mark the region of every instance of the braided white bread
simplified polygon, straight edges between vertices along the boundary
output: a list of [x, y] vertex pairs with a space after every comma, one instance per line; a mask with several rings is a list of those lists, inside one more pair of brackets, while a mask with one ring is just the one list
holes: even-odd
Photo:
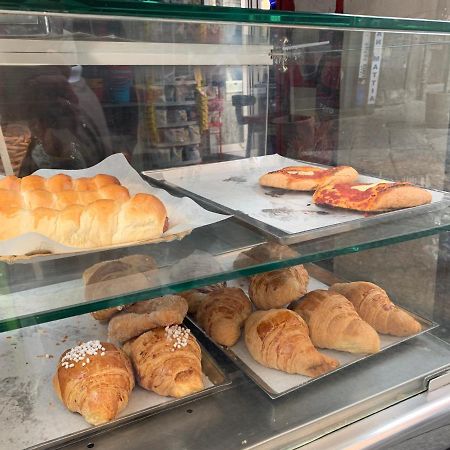
[[161, 236], [168, 226], [166, 209], [163, 203], [156, 197], [152, 195], [139, 193], [129, 200], [124, 202], [108, 199], [97, 200], [85, 206], [73, 205], [60, 210], [42, 207], [31, 210], [10, 206], [0, 207], [0, 240], [16, 237], [28, 232], [37, 232], [65, 245], [82, 248], [93, 248], [157, 238]]
[[0, 208], [11, 207], [33, 210], [40, 207], [62, 210], [71, 205], [87, 205], [99, 199], [109, 199], [124, 202], [130, 199], [128, 189], [120, 185], [119, 181], [113, 176], [99, 174], [91, 178], [84, 178], [74, 179], [61, 173], [47, 179], [34, 175], [21, 178], [10, 176], [0, 179]]
[[6, 176], [0, 180], [0, 189], [13, 190], [23, 192], [37, 190], [46, 190], [52, 193], [70, 190], [81, 191], [92, 191], [111, 184], [120, 185], [119, 180], [114, 176], [102, 174], [98, 174], [93, 177], [87, 178], [80, 178], [76, 179], [64, 174], [57, 174], [51, 177], [46, 178], [36, 175], [31, 175], [21, 178], [13, 176]]
[[115, 200], [121, 203], [130, 199], [128, 189], [121, 185], [111, 184], [102, 187], [96, 190], [77, 191], [75, 190], [66, 190], [54, 193], [47, 190], [42, 190], [38, 189], [29, 191], [5, 190], [0, 189], [0, 209], [7, 207], [13, 207], [32, 210], [43, 207], [52, 209], [61, 210], [73, 205], [77, 205], [86, 206], [98, 200], [105, 199]]

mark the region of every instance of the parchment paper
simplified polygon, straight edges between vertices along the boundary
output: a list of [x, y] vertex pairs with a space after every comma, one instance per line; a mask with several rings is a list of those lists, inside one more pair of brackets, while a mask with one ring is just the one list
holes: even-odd
[[[148, 171], [143, 174], [152, 178], [156, 176], [170, 183], [223, 206], [243, 213], [252, 218], [290, 234], [294, 234], [365, 218], [364, 213], [334, 208], [323, 208], [312, 203], [312, 192], [291, 191], [260, 186], [258, 181], [261, 175], [287, 166], [314, 165], [310, 163], [304, 163], [277, 155], [267, 155], [259, 157], [202, 165], [181, 167], [159, 171]], [[363, 183], [374, 183], [382, 181], [378, 178], [360, 175], [358, 180]], [[430, 190], [433, 203], [443, 200], [443, 193]]]
[[98, 164], [87, 169], [75, 170], [59, 170], [41, 169], [34, 173], [47, 178], [57, 173], [64, 173], [75, 178], [90, 177], [100, 173], [112, 175], [118, 178], [122, 185], [128, 188], [131, 195], [142, 193], [152, 194], [156, 196], [165, 204], [169, 219], [169, 229], [158, 239], [122, 244], [108, 247], [91, 249], [81, 249], [63, 245], [37, 233], [30, 233], [11, 239], [0, 241], [0, 258], [7, 261], [18, 260], [17, 256], [26, 256], [22, 260], [29, 259], [30, 255], [40, 255], [48, 253], [57, 254], [74, 254], [120, 247], [180, 239], [190, 233], [193, 229], [226, 219], [229, 216], [209, 212], [187, 197], [179, 198], [171, 195], [165, 191], [151, 186], [135, 171], [122, 154], [114, 154]]
[[[232, 347], [228, 349], [228, 352], [234, 355], [240, 360], [240, 364], [244, 371], [264, 390], [271, 393], [274, 397], [281, 395], [312, 381], [318, 378], [313, 378], [301, 375], [285, 373], [279, 370], [268, 368], [255, 361], [247, 349], [244, 338], [242, 333], [240, 340]], [[341, 367], [351, 364], [371, 356], [372, 355], [356, 354], [340, 351], [321, 349], [317, 349], [322, 353], [339, 361]], [[411, 337], [398, 337], [379, 334], [380, 338], [380, 351], [402, 342]], [[308, 287], [308, 292], [318, 289], [328, 289], [327, 285], [310, 276]], [[248, 290], [248, 279], [239, 279], [228, 282], [228, 285], [242, 288], [246, 293]], [[424, 333], [427, 327], [426, 324], [421, 321]], [[415, 318], [421, 320], [416, 315]]]

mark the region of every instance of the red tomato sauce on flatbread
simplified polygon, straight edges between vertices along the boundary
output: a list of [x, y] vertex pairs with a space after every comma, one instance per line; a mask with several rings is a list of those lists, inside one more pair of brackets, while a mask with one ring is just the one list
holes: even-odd
[[369, 203], [370, 199], [382, 192], [393, 187], [408, 185], [411, 183], [405, 183], [400, 182], [396, 183], [381, 183], [364, 191], [354, 189], [354, 186], [366, 186], [371, 183], [342, 183], [323, 187], [317, 194], [315, 201], [317, 203], [321, 203], [333, 205], [343, 204], [347, 203], [360, 205]]

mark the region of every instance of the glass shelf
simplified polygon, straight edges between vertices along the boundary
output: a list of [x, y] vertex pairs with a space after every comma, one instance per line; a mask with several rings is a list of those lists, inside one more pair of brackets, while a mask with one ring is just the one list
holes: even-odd
[[[2, 263], [0, 267], [0, 332], [60, 319], [98, 310], [145, 300], [167, 294], [181, 292], [197, 287], [298, 264], [323, 260], [337, 256], [406, 241], [450, 230], [450, 207], [439, 211], [398, 219], [367, 227], [290, 246], [291, 251], [285, 258], [273, 260], [267, 255], [257, 262], [253, 260], [238, 268], [234, 266], [234, 262], [241, 252], [265, 242], [262, 236], [232, 218], [216, 224], [195, 230], [183, 240], [155, 245], [149, 245], [32, 263], [10, 265]], [[155, 260], [159, 269], [141, 274], [145, 277], [145, 287], [135, 291], [134, 278], [120, 277], [121, 293], [114, 296], [85, 301], [82, 272], [97, 262], [116, 259], [131, 254], [151, 255]]]
[[332, 27], [336, 29], [366, 29], [427, 32], [450, 33], [450, 23], [445, 21], [367, 16], [359, 16], [340, 14], [308, 13], [297, 13], [274, 10], [269, 11], [226, 7], [211, 7], [191, 5], [166, 4], [151, 0], [141, 1], [132, 0], [128, 1], [118, 0], [109, 1], [107, 7], [102, 3], [84, 0], [57, 2], [49, 0], [30, 0], [18, 2], [13, 0], [2, 0], [0, 4], [0, 9], [19, 11], [23, 13], [35, 12], [92, 15], [147, 18], [156, 19], [170, 19], [184, 21], [192, 20], [199, 21], [241, 22], [256, 25], [289, 26], [305, 26], [325, 28]]

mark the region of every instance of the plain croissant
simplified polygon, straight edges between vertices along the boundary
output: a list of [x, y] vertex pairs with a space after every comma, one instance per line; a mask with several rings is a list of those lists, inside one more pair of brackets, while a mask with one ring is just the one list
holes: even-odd
[[[151, 287], [151, 279], [150, 275], [156, 273], [157, 265], [154, 259], [148, 255], [133, 254], [118, 259], [100, 262], [86, 269], [83, 273], [83, 279], [85, 287], [85, 300], [90, 301], [97, 300], [121, 295], [130, 291], [128, 286], [132, 285], [135, 291], [147, 289]], [[127, 310], [131, 305], [125, 305], [104, 309], [90, 313], [96, 320], [107, 321], [116, 314], [123, 310]]]
[[51, 177], [46, 178], [36, 175], [31, 175], [21, 178], [14, 176], [6, 176], [0, 179], [0, 190], [10, 190], [24, 192], [37, 190], [44, 191], [48, 191], [54, 193], [64, 191], [93, 191], [111, 184], [120, 185], [119, 180], [114, 176], [103, 174], [98, 174], [93, 177], [73, 178], [65, 174], [57, 174]]
[[255, 246], [248, 250], [241, 252], [233, 263], [233, 267], [236, 269], [240, 269], [257, 264], [271, 261], [275, 261], [293, 258], [299, 256], [297, 252], [288, 246], [272, 242], [268, 242]]
[[291, 374], [299, 374], [311, 377], [319, 376], [338, 367], [340, 362], [317, 351], [309, 338], [308, 327], [304, 320], [296, 313], [290, 310], [282, 309], [274, 309], [266, 311], [254, 311], [247, 320], [245, 326], [245, 341], [247, 348], [254, 359], [259, 363], [267, 367], [284, 371]]
[[344, 295], [354, 306], [361, 318], [371, 325], [374, 329], [380, 333], [396, 336], [409, 336], [417, 333], [421, 331], [421, 325], [406, 312], [393, 304], [385, 291], [373, 283], [367, 282], [354, 282], [350, 283], [336, 283], [331, 286], [330, 290]]
[[138, 194], [129, 200], [123, 203], [113, 200], [98, 200], [86, 206], [74, 205], [60, 211], [48, 208], [38, 208], [33, 211], [11, 207], [0, 209], [0, 240], [16, 237], [28, 232], [37, 232], [67, 246], [83, 248], [93, 248], [156, 238], [160, 237], [165, 230], [167, 214], [163, 204], [156, 196], [145, 194]]
[[130, 357], [136, 372], [139, 385], [145, 389], [150, 390], [162, 396], [182, 397], [202, 390], [204, 386], [202, 378], [201, 361], [201, 350], [195, 338], [185, 329], [179, 326], [173, 326], [164, 328], [156, 328], [147, 332], [136, 338], [125, 343], [123, 348]]
[[307, 272], [301, 264], [284, 269], [280, 269], [256, 275], [251, 278], [249, 288], [249, 297], [258, 309], [262, 309], [267, 310], [273, 308], [279, 308], [286, 305], [304, 295], [307, 291], [309, 277]]
[[97, 425], [112, 421], [126, 406], [131, 392], [134, 387], [134, 377], [131, 364], [126, 354], [121, 350], [109, 343], [96, 341], [89, 341], [67, 351], [62, 355], [53, 380], [53, 384], [55, 391], [62, 402], [70, 411], [80, 413], [89, 424]]
[[238, 288], [223, 288], [211, 292], [199, 303], [196, 318], [199, 325], [213, 340], [219, 344], [226, 346], [232, 346], [239, 340], [241, 333], [241, 329], [245, 321], [252, 311], [252, 305], [248, 298], [242, 290]]
[[180, 293], [179, 295], [183, 297], [187, 301], [188, 305], [188, 310], [189, 314], [195, 315], [201, 302], [207, 298], [208, 294], [216, 290], [222, 289], [226, 287], [226, 282], [220, 282], [215, 284], [205, 286]]
[[355, 353], [377, 353], [380, 349], [380, 339], [375, 330], [358, 315], [352, 303], [343, 296], [337, 293], [324, 290], [316, 290], [309, 293], [299, 300], [292, 303], [289, 307], [303, 318], [308, 325], [311, 340], [315, 347], [332, 349]]

